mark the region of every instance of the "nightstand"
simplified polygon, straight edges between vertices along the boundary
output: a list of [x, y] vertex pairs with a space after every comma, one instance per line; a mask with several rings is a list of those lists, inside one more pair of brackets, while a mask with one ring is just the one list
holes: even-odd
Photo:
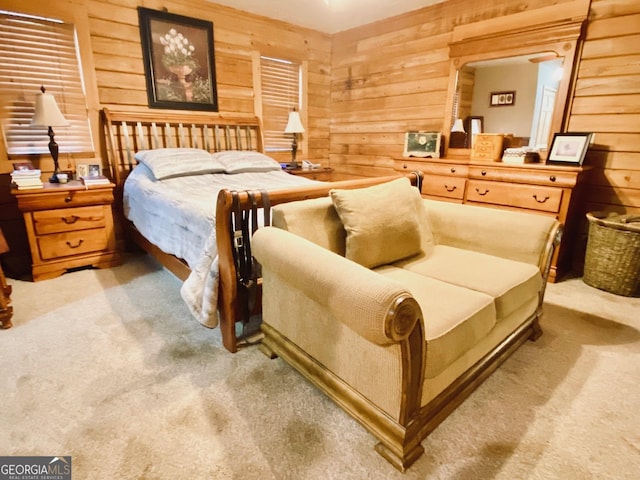
[[85, 187], [80, 181], [72, 181], [66, 184], [57, 184], [45, 183], [43, 189], [22, 190], [12, 189], [12, 193], [16, 196], [19, 210], [23, 213], [32, 259], [32, 275], [34, 281], [52, 278], [60, 275], [73, 268], [88, 266], [106, 268], [120, 264], [120, 256], [117, 250], [112, 209], [114, 184]]
[[286, 168], [288, 169], [283, 170], [294, 175], [303, 176], [313, 180], [324, 181], [332, 181], [332, 177], [333, 169], [329, 167], [323, 167], [325, 168], [311, 169], [304, 169], [300, 168], [292, 169]]

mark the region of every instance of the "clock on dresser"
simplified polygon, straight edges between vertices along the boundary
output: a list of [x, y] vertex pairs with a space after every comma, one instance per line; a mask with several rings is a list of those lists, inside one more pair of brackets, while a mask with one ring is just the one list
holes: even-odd
[[117, 250], [112, 209], [114, 184], [99, 185], [87, 187], [77, 180], [64, 184], [44, 183], [43, 188], [22, 190], [12, 189], [12, 194], [16, 196], [18, 207], [23, 215], [32, 258], [32, 275], [34, 281], [56, 277], [73, 268], [92, 266], [100, 268], [111, 267], [120, 264], [120, 256]]

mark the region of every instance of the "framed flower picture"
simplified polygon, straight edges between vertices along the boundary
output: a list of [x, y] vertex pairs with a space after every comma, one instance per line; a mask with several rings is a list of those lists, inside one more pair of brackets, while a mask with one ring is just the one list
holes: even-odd
[[212, 111], [218, 111], [214, 53], [213, 24], [211, 22], [141, 7], [138, 7], [138, 14], [149, 107], [154, 108]]

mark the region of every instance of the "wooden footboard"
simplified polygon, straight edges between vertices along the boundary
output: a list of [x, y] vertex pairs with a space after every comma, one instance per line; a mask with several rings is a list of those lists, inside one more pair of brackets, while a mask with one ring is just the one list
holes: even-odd
[[[236, 352], [238, 347], [235, 326], [236, 322], [243, 321], [248, 310], [247, 298], [238, 279], [238, 269], [234, 258], [233, 233], [232, 219], [234, 208], [233, 192], [229, 190], [221, 190], [218, 196], [216, 210], [216, 235], [219, 264], [219, 280], [218, 307], [221, 332], [224, 346], [231, 352]], [[254, 204], [263, 206], [264, 200], [263, 195], [268, 195], [268, 203], [273, 206], [277, 204], [326, 196], [332, 188], [345, 188], [349, 189], [366, 187], [396, 179], [399, 175], [334, 182], [329, 182], [290, 189], [274, 190], [267, 193], [256, 191], [252, 192], [246, 191], [236, 192], [237, 204], [235, 208], [245, 212], [252, 209]], [[421, 175], [416, 173], [405, 174], [415, 186], [421, 182]], [[244, 242], [251, 242], [248, 237]], [[260, 282], [256, 288], [260, 289]], [[252, 193], [253, 199], [249, 198]]]

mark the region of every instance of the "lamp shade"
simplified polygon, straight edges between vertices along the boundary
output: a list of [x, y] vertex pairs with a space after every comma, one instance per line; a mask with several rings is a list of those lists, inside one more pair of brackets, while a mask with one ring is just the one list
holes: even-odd
[[37, 94], [36, 93], [35, 112], [31, 122], [32, 127], [33, 126], [58, 127], [71, 125], [64, 117], [60, 111], [53, 95], [45, 92], [43, 87], [42, 92]]
[[453, 126], [451, 131], [454, 132], [461, 132], [465, 133], [465, 132], [462, 119], [456, 119]]
[[293, 111], [289, 113], [288, 121], [287, 125], [285, 129], [285, 133], [302, 133], [305, 131], [300, 118], [299, 112]]

